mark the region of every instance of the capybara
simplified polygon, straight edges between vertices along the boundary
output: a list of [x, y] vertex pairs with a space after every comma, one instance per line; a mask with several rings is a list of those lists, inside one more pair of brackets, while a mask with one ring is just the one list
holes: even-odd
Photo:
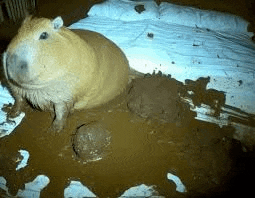
[[109, 101], [122, 92], [125, 88], [128, 82], [129, 65], [126, 57], [119, 47], [99, 33], [85, 30], [71, 30], [63, 26], [63, 21], [61, 17], [57, 17], [53, 20], [45, 18], [36, 18], [29, 15], [23, 22], [17, 34], [11, 41], [3, 55], [3, 63], [5, 75], [9, 85], [11, 93], [15, 99], [15, 103], [8, 112], [9, 117], [16, 117], [21, 111], [22, 104], [25, 98], [35, 107], [44, 110], [49, 110], [55, 113], [55, 118], [52, 124], [53, 131], [61, 131], [65, 123], [68, 113], [75, 109], [86, 109], [101, 105]]

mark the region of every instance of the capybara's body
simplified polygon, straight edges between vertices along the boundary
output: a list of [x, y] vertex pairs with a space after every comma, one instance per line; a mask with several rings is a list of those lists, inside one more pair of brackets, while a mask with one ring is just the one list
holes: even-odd
[[34, 106], [42, 109], [55, 111], [56, 116], [53, 125], [56, 130], [61, 130], [64, 124], [68, 112], [73, 109], [78, 109], [91, 108], [107, 102], [119, 94], [127, 86], [129, 68], [127, 59], [121, 50], [112, 42], [103, 36], [95, 32], [80, 30], [70, 30], [63, 26], [63, 20], [59, 17], [53, 20], [42, 18], [34, 18], [28, 17], [23, 23], [16, 37], [12, 40], [3, 56], [3, 63], [6, 77], [10, 85], [11, 91], [16, 100], [12, 110], [12, 114], [17, 114], [20, 110], [20, 105], [24, 98], [28, 99]]

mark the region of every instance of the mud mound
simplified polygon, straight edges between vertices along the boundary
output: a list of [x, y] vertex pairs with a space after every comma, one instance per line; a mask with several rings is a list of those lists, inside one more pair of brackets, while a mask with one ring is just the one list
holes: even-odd
[[141, 78], [133, 80], [131, 88], [129, 91], [128, 100], [128, 107], [130, 111], [144, 118], [155, 119], [159, 121], [170, 123], [175, 123], [178, 125], [185, 125], [189, 123], [190, 119], [194, 117], [195, 113], [191, 112], [189, 105], [181, 101], [180, 94], [181, 96], [184, 88], [183, 84], [173, 79], [169, 76], [162, 76], [162, 74], [152, 75], [146, 75], [145, 78]]
[[99, 122], [94, 122], [96, 123], [92, 123], [80, 126], [77, 130], [73, 138], [73, 149], [78, 159], [86, 163], [87, 162], [100, 160], [108, 154], [108, 149], [107, 149], [110, 143], [111, 139], [111, 135], [110, 131], [108, 131], [104, 125]]

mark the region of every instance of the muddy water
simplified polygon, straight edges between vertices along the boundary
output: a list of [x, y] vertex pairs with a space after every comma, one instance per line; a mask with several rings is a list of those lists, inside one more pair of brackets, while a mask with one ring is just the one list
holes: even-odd
[[[181, 197], [209, 195], [231, 191], [229, 183], [236, 174], [236, 152], [241, 153], [239, 142], [232, 140], [232, 135], [234, 131], [231, 127], [220, 128], [216, 125], [198, 121], [191, 117], [185, 125], [177, 124], [175, 119], [167, 122], [151, 117], [142, 116], [128, 109], [127, 104], [130, 92], [128, 88], [125, 93], [103, 106], [92, 110], [76, 112], [69, 116], [66, 127], [61, 133], [55, 134], [47, 131], [52, 121], [51, 113], [36, 110], [27, 105], [24, 110], [27, 114], [23, 121], [12, 134], [0, 140], [0, 175], [6, 178], [10, 191], [14, 196], [24, 183], [31, 182], [38, 174], [44, 174], [50, 178], [50, 183], [42, 192], [41, 197], [63, 197], [63, 190], [69, 184], [70, 180], [79, 180], [99, 197], [118, 197], [127, 189], [139, 184], [154, 185], [159, 194], [168, 197]], [[88, 162], [79, 158], [73, 149], [73, 137], [78, 126], [96, 121], [100, 121], [111, 132], [111, 143], [106, 155], [101, 160]], [[166, 176], [168, 171], [180, 177], [189, 192], [183, 195], [175, 191], [175, 184], [167, 180]], [[16, 172], [16, 166], [17, 152], [20, 148], [30, 152], [30, 158], [27, 167]], [[174, 112], [176, 112], [176, 106], [172, 106]], [[175, 84], [172, 89], [176, 90]]]

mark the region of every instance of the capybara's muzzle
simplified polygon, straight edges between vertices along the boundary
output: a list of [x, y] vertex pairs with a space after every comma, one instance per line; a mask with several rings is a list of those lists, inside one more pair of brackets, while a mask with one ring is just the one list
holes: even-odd
[[17, 83], [27, 82], [28, 81], [29, 73], [27, 61], [23, 60], [23, 57], [21, 57], [14, 53], [15, 54], [11, 54], [7, 52], [5, 58], [5, 71], [7, 79], [8, 79]]

